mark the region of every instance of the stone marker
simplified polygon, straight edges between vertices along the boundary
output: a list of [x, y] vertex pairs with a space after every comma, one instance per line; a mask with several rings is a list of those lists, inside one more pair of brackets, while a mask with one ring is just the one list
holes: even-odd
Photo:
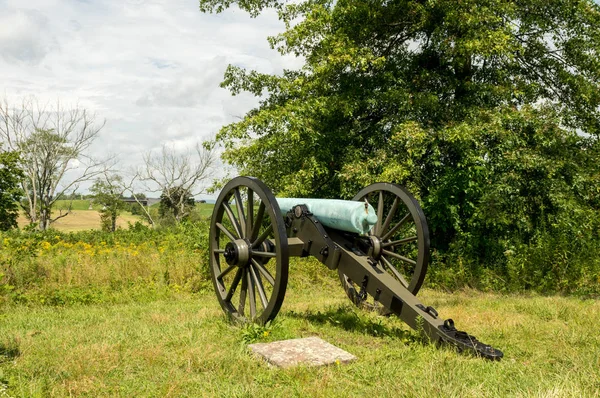
[[336, 363], [347, 363], [356, 359], [355, 356], [317, 337], [303, 338], [279, 341], [268, 343], [258, 343], [249, 345], [250, 350], [266, 359], [269, 363], [282, 368], [287, 368], [299, 365], [319, 366]]

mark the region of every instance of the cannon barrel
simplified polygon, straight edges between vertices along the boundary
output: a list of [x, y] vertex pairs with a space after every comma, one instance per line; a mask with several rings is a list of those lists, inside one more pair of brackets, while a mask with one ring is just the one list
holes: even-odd
[[342, 231], [366, 234], [377, 223], [377, 216], [373, 207], [367, 202], [361, 202], [344, 200], [330, 199], [294, 198], [276, 198], [281, 212], [282, 216], [286, 216], [286, 214], [298, 204], [304, 204], [308, 210], [317, 217], [320, 222], [327, 227]]

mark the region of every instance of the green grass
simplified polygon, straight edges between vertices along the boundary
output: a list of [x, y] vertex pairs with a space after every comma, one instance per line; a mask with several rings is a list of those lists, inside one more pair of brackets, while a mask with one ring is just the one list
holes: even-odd
[[[507, 396], [598, 396], [600, 392], [600, 337], [597, 332], [600, 304], [596, 301], [559, 297], [500, 296], [469, 291], [451, 294], [427, 290], [422, 293], [422, 301], [436, 307], [442, 316], [454, 318], [458, 326], [504, 351], [506, 357], [500, 362], [490, 362], [425, 344], [396, 317], [379, 317], [351, 307], [333, 277], [312, 285], [300, 274], [300, 278], [293, 278], [280, 314], [269, 327], [234, 326], [226, 321], [211, 291], [195, 295], [173, 291], [142, 302], [128, 299], [120, 303], [58, 307], [10, 305], [3, 308], [0, 325], [0, 383], [8, 394], [14, 396], [283, 396], [324, 397], [405, 396], [409, 397], [444, 396], [456, 397]], [[272, 368], [249, 352], [246, 344], [316, 335], [356, 355], [359, 360], [350, 364], [315, 368], [303, 367], [285, 370]]]
[[199, 203], [195, 205], [195, 209], [194, 210], [200, 217], [204, 217], [210, 219], [212, 215], [214, 206], [214, 204], [204, 203]]
[[[554, 296], [490, 294], [468, 290], [451, 294], [427, 289], [418, 294], [423, 302], [436, 308], [443, 318], [454, 318], [457, 327], [504, 351], [506, 357], [500, 362], [491, 362], [428, 345], [396, 317], [379, 317], [352, 307], [339, 285], [336, 274], [314, 260], [293, 258], [290, 263], [290, 281], [281, 313], [270, 326], [235, 326], [227, 322], [216, 300], [207, 272], [207, 221], [160, 229], [138, 228], [111, 233], [88, 231], [68, 234], [56, 231], [0, 234], [0, 396], [93, 396], [243, 396], [328, 397], [333, 396], [482, 397], [528, 396], [541, 397], [600, 396], [600, 336], [597, 325], [600, 314], [600, 302], [596, 300]], [[316, 368], [275, 369], [249, 354], [248, 343], [318, 336], [359, 357], [355, 363]]]
[[67, 210], [70, 205], [72, 210], [88, 210], [91, 202], [93, 210], [101, 210], [103, 206], [97, 203], [94, 203], [87, 199], [84, 200], [58, 200], [54, 203], [53, 208], [55, 210]]

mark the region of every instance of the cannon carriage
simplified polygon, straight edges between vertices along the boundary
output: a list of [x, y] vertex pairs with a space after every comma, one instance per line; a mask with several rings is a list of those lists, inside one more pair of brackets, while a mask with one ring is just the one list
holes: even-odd
[[429, 234], [426, 219], [418, 202], [406, 189], [396, 184], [384, 183], [373, 184], [358, 192], [352, 201], [317, 199], [276, 198], [262, 181], [251, 177], [236, 177], [226, 184], [216, 202], [210, 224], [210, 270], [217, 298], [225, 313], [235, 320], [265, 323], [274, 318], [280, 310], [284, 299], [288, 278], [290, 256], [303, 257], [313, 256], [330, 269], [337, 270], [343, 288], [349, 298], [355, 305], [386, 314], [395, 314], [411, 327], [420, 331], [433, 343], [446, 344], [488, 359], [501, 359], [502, 352], [455, 328], [452, 319], [442, 320], [435, 309], [420, 302], [416, 297], [425, 277], [429, 256]]

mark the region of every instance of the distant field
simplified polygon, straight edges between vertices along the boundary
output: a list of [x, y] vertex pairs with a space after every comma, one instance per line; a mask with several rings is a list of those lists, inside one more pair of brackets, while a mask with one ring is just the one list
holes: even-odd
[[[100, 215], [101, 205], [92, 205], [93, 210], [89, 210], [90, 204], [90, 200], [74, 200], [72, 203], [72, 213], [52, 223], [52, 228], [62, 231], [68, 232], [95, 229], [100, 229]], [[127, 228], [129, 223], [133, 224], [138, 221], [143, 221], [141, 217], [133, 215], [128, 212], [124, 212], [117, 218], [117, 227], [122, 228]], [[214, 204], [201, 203], [196, 205], [194, 211], [201, 217], [211, 218]], [[57, 215], [60, 210], [66, 210], [70, 201], [57, 201], [55, 207]], [[18, 218], [19, 227], [22, 228], [28, 224], [27, 220], [23, 215]]]
[[204, 203], [200, 203], [195, 206], [195, 210], [200, 216], [207, 217], [211, 217], [213, 211], [214, 205], [215, 204]]
[[[93, 201], [87, 199], [83, 200], [72, 200], [74, 201], [66, 200], [57, 200], [53, 208], [57, 210], [61, 209], [65, 210], [71, 205], [72, 210], [90, 210], [90, 205]], [[95, 203], [92, 207], [93, 210], [100, 210], [103, 206]]]
[[[100, 213], [95, 210], [73, 210], [72, 213], [62, 218], [51, 224], [51, 227], [61, 231], [69, 232], [101, 228], [100, 219]], [[129, 223], [133, 224], [137, 221], [141, 221], [140, 217], [132, 215], [129, 213], [122, 213], [117, 219], [117, 227], [124, 228], [128, 227]], [[20, 216], [18, 221], [20, 229], [28, 225], [27, 220], [24, 216]]]
[[[73, 210], [90, 210], [90, 204], [92, 204], [92, 210], [101, 210], [102, 206], [98, 204], [93, 204], [93, 201], [89, 200], [75, 200], [71, 201], [67, 200], [58, 200], [55, 204], [54, 208], [58, 210], [62, 209], [66, 210], [69, 206], [70, 203]], [[203, 216], [211, 216], [214, 204], [208, 203], [198, 203], [195, 207], [196, 211]], [[158, 208], [159, 204], [155, 204], [150, 208]]]

